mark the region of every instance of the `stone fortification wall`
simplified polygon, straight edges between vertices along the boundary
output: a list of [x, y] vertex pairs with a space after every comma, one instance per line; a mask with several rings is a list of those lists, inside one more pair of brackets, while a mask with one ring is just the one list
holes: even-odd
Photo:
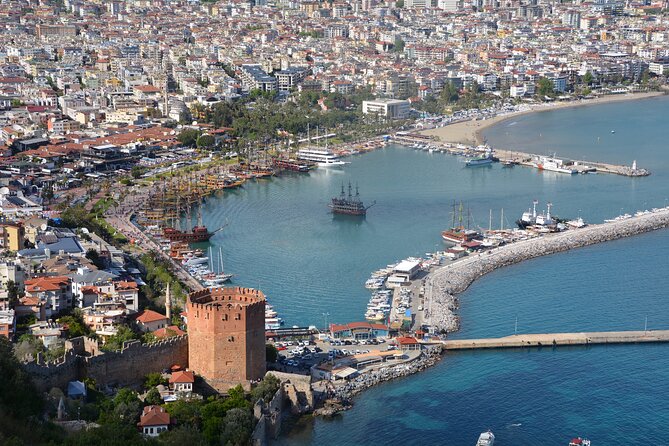
[[75, 380], [81, 378], [81, 364], [77, 355], [71, 349], [62, 357], [54, 361], [45, 361], [41, 353], [38, 353], [36, 360], [23, 364], [24, 369], [30, 374], [36, 387], [41, 391], [47, 391], [54, 387], [65, 388], [69, 381]]
[[188, 344], [187, 335], [183, 335], [148, 344], [142, 344], [138, 341], [127, 342], [121, 351], [100, 353], [96, 341], [82, 337], [70, 340], [68, 346], [71, 347], [62, 358], [52, 362], [46, 362], [40, 353], [35, 361], [24, 364], [24, 369], [31, 375], [36, 386], [42, 391], [47, 391], [54, 387], [65, 388], [68, 382], [74, 380], [81, 380], [87, 377], [95, 379], [96, 383], [101, 385], [112, 384], [128, 386], [141, 384], [143, 377], [150, 372], [159, 372], [175, 364], [179, 364], [183, 367], [188, 367]]
[[636, 217], [543, 236], [533, 239], [517, 242], [488, 251], [478, 255], [474, 255], [437, 270], [427, 278], [426, 308], [425, 317], [427, 323], [436, 331], [442, 330], [450, 332], [458, 330], [458, 319], [455, 313], [457, 306], [457, 295], [467, 289], [475, 279], [496, 269], [530, 259], [630, 236], [669, 227], [669, 208], [658, 211]]
[[139, 385], [148, 373], [161, 371], [177, 364], [184, 368], [188, 366], [188, 339], [186, 335], [172, 337], [156, 342], [148, 344], [142, 344], [138, 341], [126, 342], [122, 350], [114, 352], [109, 352], [96, 356], [83, 358], [85, 376], [94, 379], [98, 385], [113, 384], [123, 386]]

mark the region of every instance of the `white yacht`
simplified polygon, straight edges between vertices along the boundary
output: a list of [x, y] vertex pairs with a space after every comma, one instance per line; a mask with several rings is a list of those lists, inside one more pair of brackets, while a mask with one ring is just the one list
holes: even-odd
[[493, 446], [494, 444], [495, 437], [493, 433], [489, 430], [486, 432], [481, 433], [478, 440], [476, 444], [476, 446]]
[[306, 148], [304, 149], [300, 149], [297, 153], [297, 159], [314, 162], [319, 166], [324, 167], [345, 165], [347, 162], [342, 161], [338, 156], [328, 149], [312, 148]]

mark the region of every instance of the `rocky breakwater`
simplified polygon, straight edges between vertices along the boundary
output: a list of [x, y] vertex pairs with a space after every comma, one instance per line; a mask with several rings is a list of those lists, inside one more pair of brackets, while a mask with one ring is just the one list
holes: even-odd
[[383, 382], [413, 374], [421, 371], [436, 364], [441, 359], [442, 345], [429, 345], [424, 347], [424, 349], [419, 357], [412, 361], [385, 367], [368, 372], [364, 372], [345, 384], [330, 387], [328, 390], [329, 395], [323, 407], [314, 412], [315, 415], [330, 416], [347, 409], [351, 407], [351, 398], [364, 390]]
[[458, 331], [459, 321], [455, 311], [458, 305], [457, 294], [462, 293], [479, 277], [502, 267], [530, 259], [595, 244], [669, 227], [669, 208], [664, 208], [629, 218], [558, 233], [548, 234], [535, 238], [517, 242], [473, 255], [438, 269], [431, 273], [427, 281], [426, 298], [426, 322], [434, 331], [449, 332]]

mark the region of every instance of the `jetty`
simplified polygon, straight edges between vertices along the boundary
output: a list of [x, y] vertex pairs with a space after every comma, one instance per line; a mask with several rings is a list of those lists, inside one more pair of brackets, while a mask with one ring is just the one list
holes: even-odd
[[[432, 153], [436, 152], [462, 156], [479, 156], [490, 148], [486, 146], [470, 147], [462, 144], [444, 143], [439, 141], [437, 137], [407, 132], [397, 132], [393, 137], [394, 142], [411, 146], [417, 146]], [[578, 173], [588, 173], [593, 172], [613, 174], [631, 177], [641, 177], [650, 175], [650, 171], [642, 168], [637, 168], [635, 162], [631, 166], [584, 160], [563, 160], [564, 164]], [[533, 168], [537, 168], [537, 162], [544, 156], [510, 149], [493, 149], [495, 159], [501, 162]]]
[[544, 347], [613, 344], [648, 343], [664, 343], [669, 342], [669, 330], [649, 330], [647, 331], [623, 331], [601, 332], [561, 333], [531, 334], [519, 334], [497, 338], [450, 340], [441, 341], [445, 350], [497, 349], [510, 348]]
[[424, 323], [433, 333], [452, 332], [458, 329], [459, 321], [456, 314], [457, 304], [457, 295], [463, 292], [478, 278], [499, 268], [534, 258], [644, 233], [655, 230], [669, 227], [669, 206], [635, 216], [557, 233], [547, 234], [531, 239], [511, 243], [481, 253], [468, 256], [463, 259], [437, 269], [426, 276]]

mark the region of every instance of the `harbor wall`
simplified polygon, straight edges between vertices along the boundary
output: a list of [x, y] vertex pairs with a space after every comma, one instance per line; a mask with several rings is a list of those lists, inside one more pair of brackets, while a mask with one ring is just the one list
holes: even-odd
[[605, 344], [646, 343], [660, 343], [669, 342], [669, 330], [659, 330], [655, 331], [638, 331], [604, 332], [564, 333], [528, 334], [516, 335], [498, 338], [450, 340], [442, 341], [445, 350], [487, 349], [541, 347], [546, 346], [592, 345]]
[[425, 323], [430, 326], [432, 332], [453, 332], [459, 328], [459, 321], [455, 312], [457, 308], [457, 295], [463, 292], [478, 278], [499, 268], [534, 258], [613, 240], [636, 235], [655, 230], [669, 227], [669, 208], [626, 219], [553, 234], [548, 234], [528, 240], [521, 241], [489, 250], [479, 254], [474, 254], [459, 261], [442, 267], [431, 273], [426, 280], [426, 298]]

